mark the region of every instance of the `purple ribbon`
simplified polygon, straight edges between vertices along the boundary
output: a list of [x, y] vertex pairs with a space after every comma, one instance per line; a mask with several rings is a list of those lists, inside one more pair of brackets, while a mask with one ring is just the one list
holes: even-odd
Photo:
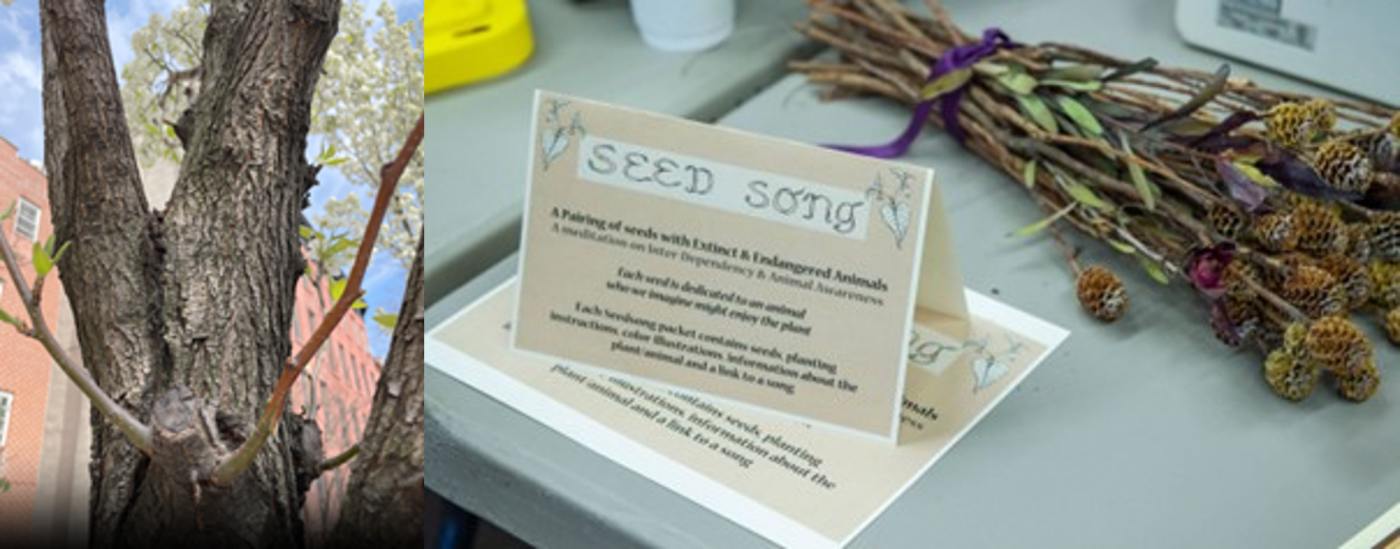
[[[904, 131], [893, 141], [884, 145], [863, 147], [834, 145], [827, 146], [833, 149], [879, 158], [894, 158], [904, 155], [925, 126], [925, 122], [935, 102], [939, 102], [940, 111], [946, 131], [960, 143], [964, 142], [966, 134], [958, 119], [957, 112], [966, 84], [955, 88], [938, 97], [921, 101], [915, 108], [912, 119]], [[985, 29], [980, 42], [955, 47], [948, 50], [939, 58], [927, 80], [926, 85], [953, 71], [966, 68], [1001, 49], [1016, 46], [998, 27]]]

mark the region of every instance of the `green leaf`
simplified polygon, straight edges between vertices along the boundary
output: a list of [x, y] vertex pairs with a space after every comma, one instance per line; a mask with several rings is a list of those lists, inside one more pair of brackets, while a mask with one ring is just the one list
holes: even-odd
[[996, 78], [999, 83], [1006, 87], [1019, 97], [1030, 95], [1035, 88], [1039, 83], [1036, 79], [1017, 67], [1005, 73], [997, 76]]
[[72, 241], [71, 240], [64, 243], [53, 257], [53, 263], [56, 264], [61, 260], [61, 258], [68, 248]]
[[1052, 80], [1074, 82], [1080, 83], [1085, 82], [1097, 82], [1104, 69], [1102, 65], [1088, 64], [1077, 64], [1075, 65], [1068, 65], [1054, 68], [1045, 72], [1043, 76], [1042, 82], [1047, 83]]
[[53, 264], [52, 260], [42, 244], [36, 242], [33, 246], [33, 262], [36, 270], [37, 276], [41, 278], [51, 271]]
[[1112, 239], [1104, 239], [1108, 244], [1120, 252], [1128, 255], [1132, 255], [1136, 254], [1137, 250], [1128, 244]]
[[335, 158], [329, 160], [324, 163], [324, 165], [329, 166], [335, 166], [347, 162], [349, 158], [343, 157]]
[[1065, 190], [1075, 201], [1100, 211], [1108, 212], [1113, 209], [1111, 205], [1098, 196], [1087, 186], [1079, 182], [1071, 180], [1063, 184]]
[[1262, 173], [1255, 165], [1240, 161], [1236, 161], [1231, 163], [1249, 179], [1259, 185], [1265, 187], [1278, 187], [1279, 185], [1274, 179], [1267, 175]]
[[[1132, 162], [1126, 162], [1130, 176], [1138, 193], [1142, 199], [1145, 207], [1150, 211], [1155, 211], [1156, 196], [1160, 191], [1148, 180], [1142, 167]], [[1123, 152], [1130, 156], [1134, 155], [1125, 137], [1121, 142]]]
[[1166, 273], [1160, 265], [1142, 256], [1138, 256], [1140, 263], [1149, 276], [1161, 284], [1165, 285], [1169, 285], [1169, 279]]
[[1082, 81], [1056, 80], [1047, 79], [1039, 81], [1041, 85], [1051, 87], [1057, 87], [1076, 91], [1087, 92], [1099, 91], [1102, 87], [1102, 82], [1096, 80]]
[[1008, 66], [987, 61], [983, 61], [975, 64], [972, 68], [978, 72], [990, 76], [996, 76], [1007, 73], [1011, 70]]
[[321, 234], [308, 226], [299, 226], [299, 233], [301, 237], [310, 240], [316, 240]]
[[399, 318], [399, 314], [383, 313], [374, 316], [372, 319], [383, 327], [388, 330], [393, 330], [396, 326]]
[[1077, 126], [1087, 134], [1093, 136], [1099, 136], [1103, 134], [1103, 128], [1092, 113], [1082, 104], [1070, 96], [1064, 95], [1056, 97], [1061, 111], [1065, 113]]
[[3, 214], [0, 214], [0, 221], [3, 221], [9, 218], [13, 213], [17, 201], [13, 201], [10, 205], [4, 212]]
[[176, 138], [174, 127], [166, 123], [165, 127], [164, 132], [167, 138]]
[[1022, 182], [1028, 189], [1034, 187], [1036, 181], [1037, 159], [1031, 159], [1024, 164], [1023, 171], [1023, 177]]
[[361, 299], [357, 299], [352, 305], [352, 309], [367, 309], [367, 303]]
[[54, 251], [54, 243], [55, 235], [51, 234], [47, 239], [44, 244], [44, 249], [47, 254], [52, 258]]
[[1048, 217], [1016, 230], [1008, 234], [1009, 237], [1026, 237], [1037, 233], [1047, 228], [1059, 219], [1071, 212], [1078, 204], [1070, 204]]
[[0, 321], [5, 323], [10, 324], [17, 328], [21, 328], [22, 326], [20, 322], [8, 313], [2, 309], [0, 309]]
[[333, 301], [338, 301], [343, 293], [347, 283], [347, 279], [340, 279], [332, 282], [330, 286], [330, 294]]
[[972, 76], [973, 72], [970, 68], [961, 68], [945, 74], [935, 80], [922, 88], [920, 94], [921, 100], [927, 100], [935, 98], [961, 87], [967, 83]]
[[1040, 126], [1048, 132], [1055, 134], [1059, 134], [1059, 127], [1054, 117], [1046, 104], [1040, 97], [1033, 95], [1017, 95], [1016, 98], [1021, 108], [1036, 124]]
[[328, 248], [327, 246], [326, 253], [327, 257], [333, 257], [338, 254], [351, 247], [358, 245], [358, 242], [342, 237], [337, 237]]

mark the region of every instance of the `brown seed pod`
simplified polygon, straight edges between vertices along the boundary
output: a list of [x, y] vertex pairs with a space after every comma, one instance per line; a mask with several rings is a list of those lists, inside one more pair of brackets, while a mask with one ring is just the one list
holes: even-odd
[[1395, 344], [1400, 344], [1400, 308], [1392, 308], [1385, 314], [1385, 324], [1387, 335], [1390, 341]]
[[1338, 253], [1346, 249], [1348, 238], [1347, 227], [1335, 210], [1312, 201], [1299, 204], [1291, 213], [1297, 238], [1297, 247], [1302, 250], [1318, 254]]
[[1348, 242], [1347, 255], [1360, 263], [1364, 264], [1368, 262], [1372, 254], [1369, 233], [1370, 229], [1368, 224], [1364, 223], [1354, 223], [1348, 225]]
[[1339, 285], [1343, 287], [1348, 301], [1346, 309], [1355, 309], [1362, 306], [1369, 300], [1371, 292], [1371, 279], [1368, 271], [1362, 264], [1351, 258], [1340, 254], [1333, 254], [1320, 259], [1319, 266], [1333, 275]]
[[1322, 178], [1335, 189], [1351, 193], [1365, 193], [1372, 181], [1372, 165], [1367, 153], [1360, 148], [1344, 141], [1330, 141], [1319, 147], [1313, 161], [1314, 167]]
[[1077, 295], [1082, 307], [1101, 321], [1112, 322], [1116, 320], [1127, 311], [1129, 303], [1126, 289], [1119, 278], [1106, 268], [1094, 265], [1083, 270], [1079, 275], [1076, 285]]
[[1264, 373], [1266, 381], [1276, 394], [1288, 400], [1296, 402], [1302, 400], [1311, 394], [1317, 383], [1319, 375], [1318, 367], [1310, 361], [1301, 360], [1292, 354], [1280, 349], [1276, 349], [1269, 353], [1264, 362]]
[[1356, 402], [1363, 402], [1371, 397], [1378, 390], [1380, 383], [1380, 374], [1372, 359], [1368, 358], [1362, 366], [1354, 371], [1346, 374], [1336, 376], [1336, 390], [1341, 397]]
[[1260, 279], [1257, 267], [1243, 258], [1237, 258], [1228, 264], [1222, 275], [1222, 286], [1226, 295], [1239, 299], [1253, 299], [1255, 295], [1254, 291], [1246, 281], [1253, 280], [1257, 283]]
[[1302, 265], [1293, 271], [1279, 288], [1279, 296], [1296, 306], [1311, 319], [1338, 314], [1344, 310], [1347, 300], [1344, 289], [1336, 284], [1335, 278], [1328, 272], [1318, 267], [1310, 265]]
[[1266, 135], [1267, 139], [1282, 147], [1290, 149], [1296, 149], [1308, 143], [1313, 135], [1312, 124], [1312, 116], [1308, 108], [1301, 104], [1289, 102], [1285, 102], [1274, 106], [1267, 111], [1265, 115]]
[[1316, 98], [1306, 102], [1303, 106], [1308, 116], [1312, 131], [1317, 132], [1330, 132], [1335, 125], [1336, 120], [1335, 107], [1331, 101], [1323, 98]]
[[1373, 260], [1368, 265], [1372, 288], [1371, 295], [1371, 301], [1385, 310], [1400, 307], [1400, 264], [1389, 262]]
[[1368, 241], [1372, 257], [1387, 260], [1395, 260], [1400, 259], [1400, 212], [1380, 212], [1373, 216], [1368, 225]]
[[1238, 211], [1231, 207], [1220, 204], [1209, 207], [1207, 214], [1208, 221], [1218, 234], [1224, 238], [1232, 240], [1236, 239], [1246, 226], [1246, 220]]
[[1370, 360], [1373, 354], [1370, 342], [1362, 332], [1348, 319], [1337, 316], [1328, 316], [1315, 321], [1307, 332], [1305, 344], [1309, 357], [1327, 370], [1338, 375], [1347, 375], [1357, 370]]
[[1293, 220], [1288, 214], [1277, 213], [1263, 214], [1256, 218], [1251, 229], [1254, 237], [1261, 247], [1268, 251], [1276, 253], [1294, 250], [1297, 243], [1297, 234]]

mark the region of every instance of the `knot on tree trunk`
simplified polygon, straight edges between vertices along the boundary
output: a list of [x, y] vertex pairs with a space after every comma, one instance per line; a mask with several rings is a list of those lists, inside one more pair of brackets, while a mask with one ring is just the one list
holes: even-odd
[[187, 470], [193, 479], [208, 479], [225, 451], [216, 439], [203, 418], [198, 397], [186, 386], [178, 385], [163, 393], [157, 400], [152, 411], [153, 434], [151, 459], [154, 466], [173, 471]]

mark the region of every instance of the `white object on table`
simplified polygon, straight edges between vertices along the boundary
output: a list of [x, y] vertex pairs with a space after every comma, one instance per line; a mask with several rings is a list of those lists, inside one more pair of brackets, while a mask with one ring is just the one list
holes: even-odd
[[733, 32], [735, 16], [735, 0], [631, 0], [631, 12], [645, 43], [658, 50], [679, 52], [704, 50], [719, 44]]

